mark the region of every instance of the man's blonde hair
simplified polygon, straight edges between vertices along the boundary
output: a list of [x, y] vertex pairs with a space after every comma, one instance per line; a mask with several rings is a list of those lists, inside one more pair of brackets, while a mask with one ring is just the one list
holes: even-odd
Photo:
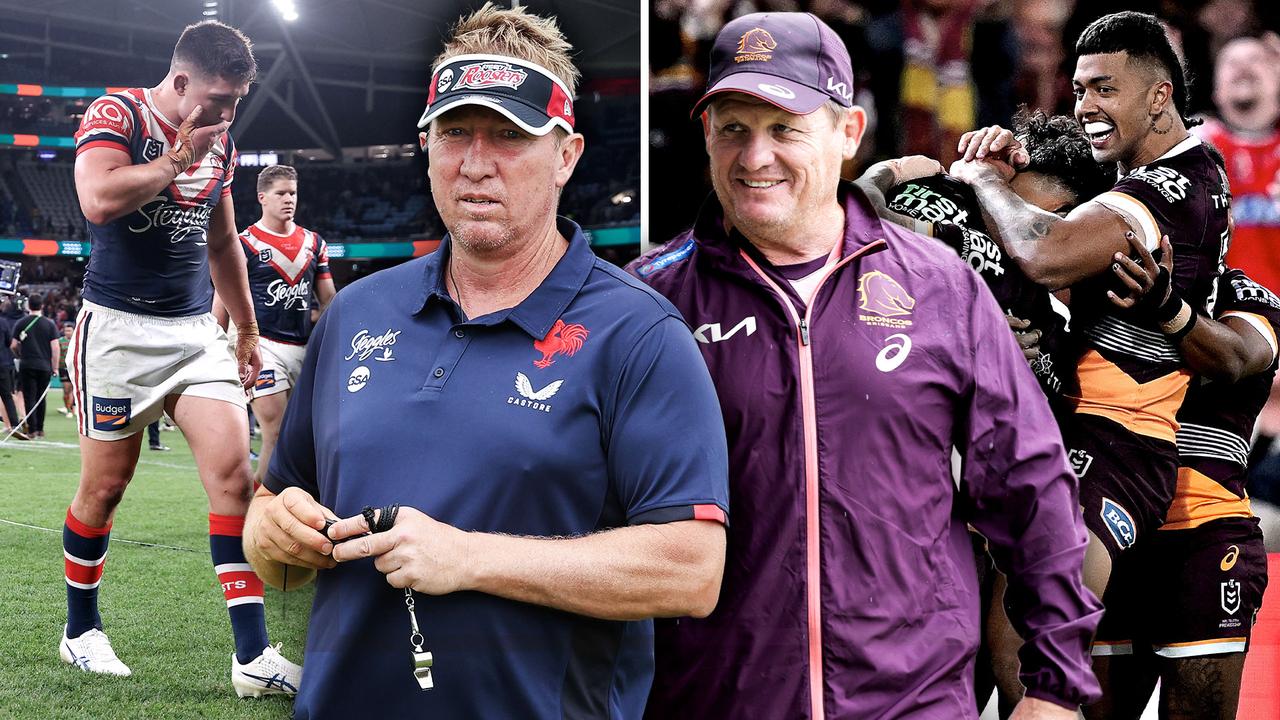
[[433, 68], [455, 56], [473, 54], [489, 54], [509, 56], [537, 64], [557, 75], [566, 85], [571, 96], [575, 96], [580, 74], [570, 57], [573, 47], [564, 37], [554, 17], [545, 18], [527, 13], [523, 7], [502, 10], [487, 1], [484, 6], [470, 15], [461, 17], [454, 26], [442, 53], [433, 61]]

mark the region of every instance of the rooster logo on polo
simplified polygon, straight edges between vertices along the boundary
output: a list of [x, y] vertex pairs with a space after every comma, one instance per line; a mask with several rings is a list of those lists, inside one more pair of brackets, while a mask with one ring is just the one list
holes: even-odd
[[92, 408], [94, 429], [104, 431], [120, 430], [127, 426], [131, 416], [131, 398], [112, 398], [92, 396]]
[[514, 90], [519, 88], [527, 78], [527, 71], [502, 62], [483, 62], [464, 66], [460, 71], [459, 79], [453, 86], [452, 90], [456, 91], [460, 89], [482, 89], [496, 87], [506, 87]]
[[766, 62], [771, 60], [772, 53], [777, 47], [777, 43], [769, 32], [761, 28], [753, 28], [742, 35], [739, 41], [735, 62], [753, 61]]
[[580, 324], [567, 324], [561, 319], [557, 319], [554, 325], [544, 338], [533, 343], [534, 350], [542, 353], [542, 357], [533, 363], [538, 369], [545, 369], [554, 363], [554, 357], [560, 353], [570, 357], [576, 354], [582, 347], [589, 335], [589, 330]]
[[867, 324], [898, 328], [909, 327], [913, 321], [901, 317], [911, 315], [916, 302], [895, 279], [880, 271], [869, 271], [860, 277], [858, 286], [859, 304], [858, 309], [871, 314], [860, 314], [858, 318]]

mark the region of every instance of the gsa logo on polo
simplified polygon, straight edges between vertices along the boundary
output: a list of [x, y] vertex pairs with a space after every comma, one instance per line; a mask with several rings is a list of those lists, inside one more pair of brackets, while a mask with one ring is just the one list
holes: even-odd
[[1122, 506], [1108, 498], [1103, 498], [1101, 514], [1109, 531], [1121, 549], [1125, 549], [1133, 545], [1136, 540], [1136, 527], [1130, 515]]
[[131, 398], [111, 398], [92, 396], [93, 429], [107, 431], [121, 430], [127, 426], [131, 417]]

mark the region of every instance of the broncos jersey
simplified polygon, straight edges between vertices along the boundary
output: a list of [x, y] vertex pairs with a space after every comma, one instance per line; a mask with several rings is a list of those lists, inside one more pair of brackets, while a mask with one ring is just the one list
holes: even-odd
[[[223, 134], [207, 154], [141, 207], [101, 226], [86, 221], [91, 250], [84, 282], [84, 299], [116, 310], [157, 316], [180, 317], [198, 315], [210, 311], [213, 292], [208, 266], [207, 238], [212, 209], [230, 194], [235, 162], [234, 144], [229, 134]], [[163, 156], [176, 141], [177, 126], [154, 106], [149, 89], [133, 89], [102, 96], [88, 106], [75, 137], [77, 154], [93, 148], [108, 147], [128, 153], [133, 164], [144, 164]]]
[[977, 199], [969, 186], [947, 175], [941, 174], [897, 184], [886, 193], [887, 205], [893, 212], [932, 224], [932, 235], [954, 251], [979, 274], [1005, 313], [1029, 321], [1033, 329], [1041, 331], [1041, 356], [1031, 363], [1031, 368], [1055, 411], [1065, 407], [1063, 396], [1074, 389], [1074, 368], [1079, 354], [1066, 329], [1066, 319], [1053, 310], [1048, 291], [1028, 278], [1017, 265], [988, 234]]
[[[1105, 294], [1111, 288], [1123, 297], [1128, 293], [1109, 270], [1072, 287], [1073, 319], [1086, 347], [1078, 368], [1077, 413], [1102, 416], [1126, 427], [1129, 431], [1175, 443], [1176, 417], [1192, 377], [1175, 345], [1153, 324], [1141, 320], [1135, 311], [1118, 309]], [[1113, 188], [1094, 200], [1137, 221], [1133, 231], [1151, 248], [1158, 248], [1161, 235], [1168, 235], [1174, 251], [1173, 284], [1193, 309], [1213, 317], [1216, 289], [1230, 237], [1228, 222], [1230, 195], [1226, 178], [1198, 138], [1191, 135], [1161, 157], [1122, 176]]]
[[1249, 443], [1257, 417], [1267, 400], [1277, 371], [1276, 339], [1280, 326], [1280, 298], [1245, 275], [1242, 271], [1233, 269], [1222, 275], [1219, 282], [1217, 320], [1238, 316], [1248, 322], [1271, 344], [1273, 361], [1267, 370], [1232, 383], [1207, 381], [1198, 378], [1193, 382], [1177, 418], [1180, 425], [1177, 436], [1180, 469], [1176, 494], [1163, 529], [1186, 529], [1223, 517], [1251, 517], [1251, 513], [1245, 489]]
[[245, 255], [252, 298], [261, 337], [291, 344], [305, 344], [311, 332], [311, 300], [316, 280], [331, 278], [326, 243], [319, 235], [296, 224], [291, 235], [279, 235], [256, 223], [241, 233], [240, 238]]

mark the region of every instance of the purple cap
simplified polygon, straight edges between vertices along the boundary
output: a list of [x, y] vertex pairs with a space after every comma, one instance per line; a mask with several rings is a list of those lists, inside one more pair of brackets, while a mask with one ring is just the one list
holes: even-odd
[[854, 87], [851, 58], [842, 40], [832, 29], [812, 14], [793, 12], [747, 14], [726, 24], [717, 35], [712, 49], [707, 91], [695, 106], [691, 115], [697, 117], [713, 95], [726, 92], [741, 92], [766, 101], [794, 114], [809, 114], [831, 99], [843, 107], [851, 107]]

